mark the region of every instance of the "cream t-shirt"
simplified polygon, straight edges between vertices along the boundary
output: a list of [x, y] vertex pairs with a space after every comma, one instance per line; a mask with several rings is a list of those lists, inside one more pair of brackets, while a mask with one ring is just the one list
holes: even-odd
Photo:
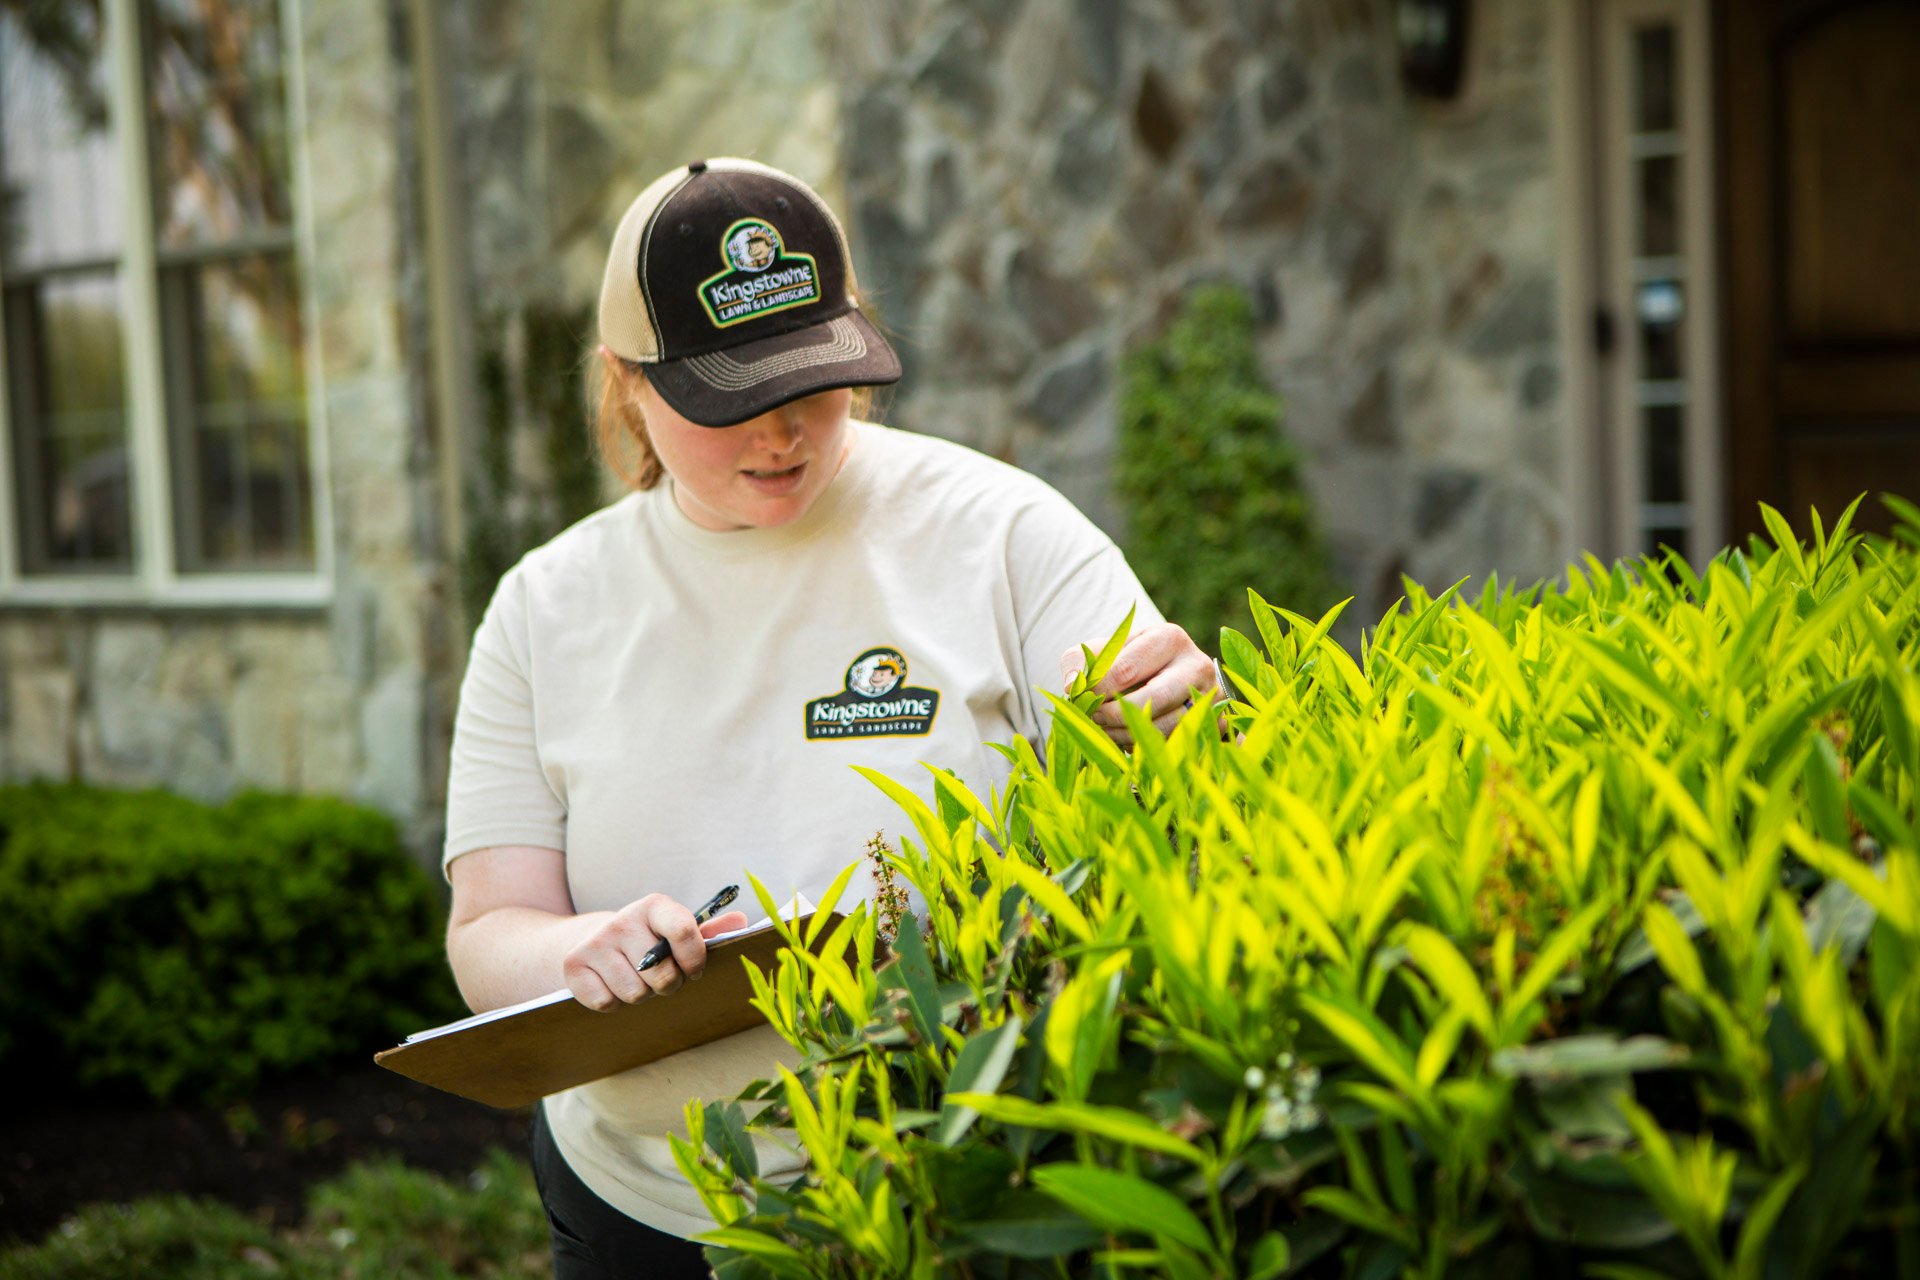
[[[856, 422], [854, 445], [839, 475], [800, 519], [779, 528], [712, 532], [689, 522], [665, 485], [619, 500], [529, 554], [503, 578], [476, 635], [460, 701], [452, 754], [445, 861], [479, 848], [523, 844], [563, 850], [576, 910], [613, 910], [654, 891], [693, 906], [752, 871], [782, 900], [798, 892], [816, 900], [876, 832], [912, 831], [905, 814], [849, 766], [873, 767], [932, 797], [926, 763], [952, 770], [982, 794], [1008, 777], [1007, 762], [983, 744], [1044, 735], [1046, 704], [1034, 687], [1059, 690], [1061, 653], [1084, 642], [1100, 643], [1133, 607], [1138, 628], [1160, 618], [1114, 544], [1053, 489], [1028, 474], [952, 443]], [[685, 1236], [712, 1223], [675, 1165], [664, 1135], [682, 1130], [687, 1099], [723, 1100], [796, 1058], [769, 1028], [760, 1028], [545, 1100], [556, 1144], [589, 1188], [641, 1222]], [[800, 1167], [797, 1153], [762, 1144], [762, 1174]], [[864, 871], [853, 882], [862, 897], [873, 889]]]

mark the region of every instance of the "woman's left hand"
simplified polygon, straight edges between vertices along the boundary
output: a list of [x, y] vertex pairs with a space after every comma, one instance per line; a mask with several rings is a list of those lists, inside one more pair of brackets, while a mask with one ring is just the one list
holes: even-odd
[[[1094, 686], [1097, 692], [1116, 695], [1144, 709], [1150, 708], [1154, 724], [1163, 733], [1169, 732], [1191, 706], [1191, 698], [1216, 689], [1217, 672], [1212, 659], [1177, 624], [1161, 623], [1131, 634], [1103, 680]], [[1117, 744], [1129, 747], [1133, 741], [1117, 702], [1108, 701], [1091, 714]], [[1062, 680], [1069, 683], [1085, 666], [1085, 656], [1078, 646], [1062, 655]], [[1096, 639], [1089, 647], [1099, 647]]]

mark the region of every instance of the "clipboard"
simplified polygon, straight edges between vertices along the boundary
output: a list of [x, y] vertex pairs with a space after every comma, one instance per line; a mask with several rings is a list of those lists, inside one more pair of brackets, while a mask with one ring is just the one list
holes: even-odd
[[[745, 963], [771, 974], [786, 943], [780, 931], [767, 923], [710, 941], [705, 977], [667, 997], [654, 996], [604, 1012], [589, 1009], [565, 990], [410, 1035], [404, 1043], [375, 1054], [376, 1064], [424, 1084], [499, 1108], [520, 1108], [550, 1094], [612, 1075], [763, 1024], [765, 1016], [750, 1004], [753, 994]], [[817, 934], [818, 944], [830, 939], [844, 915], [835, 911]], [[816, 913], [795, 917], [791, 927], [803, 937]]]

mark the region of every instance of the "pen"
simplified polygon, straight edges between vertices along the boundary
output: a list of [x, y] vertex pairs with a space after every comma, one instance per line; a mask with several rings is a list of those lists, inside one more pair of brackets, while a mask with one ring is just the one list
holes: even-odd
[[[739, 885], [727, 885], [694, 913], [695, 924], [703, 924], [713, 917], [719, 910], [733, 901], [739, 892]], [[637, 971], [644, 972], [668, 958], [671, 953], [671, 943], [663, 939], [650, 948], [636, 966]]]

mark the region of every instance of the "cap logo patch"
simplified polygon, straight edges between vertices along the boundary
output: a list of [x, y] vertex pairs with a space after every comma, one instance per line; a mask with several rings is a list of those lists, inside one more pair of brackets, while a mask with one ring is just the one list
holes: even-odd
[[822, 296], [816, 262], [812, 255], [786, 252], [779, 232], [771, 223], [759, 218], [741, 218], [723, 232], [720, 249], [726, 269], [704, 281], [699, 288], [701, 302], [715, 327], [723, 328], [752, 319], [820, 301]]
[[877, 736], [921, 736], [930, 732], [941, 694], [935, 689], [907, 686], [907, 660], [900, 651], [889, 647], [875, 647], [862, 652], [847, 668], [842, 692], [806, 703], [805, 735], [808, 740]]

